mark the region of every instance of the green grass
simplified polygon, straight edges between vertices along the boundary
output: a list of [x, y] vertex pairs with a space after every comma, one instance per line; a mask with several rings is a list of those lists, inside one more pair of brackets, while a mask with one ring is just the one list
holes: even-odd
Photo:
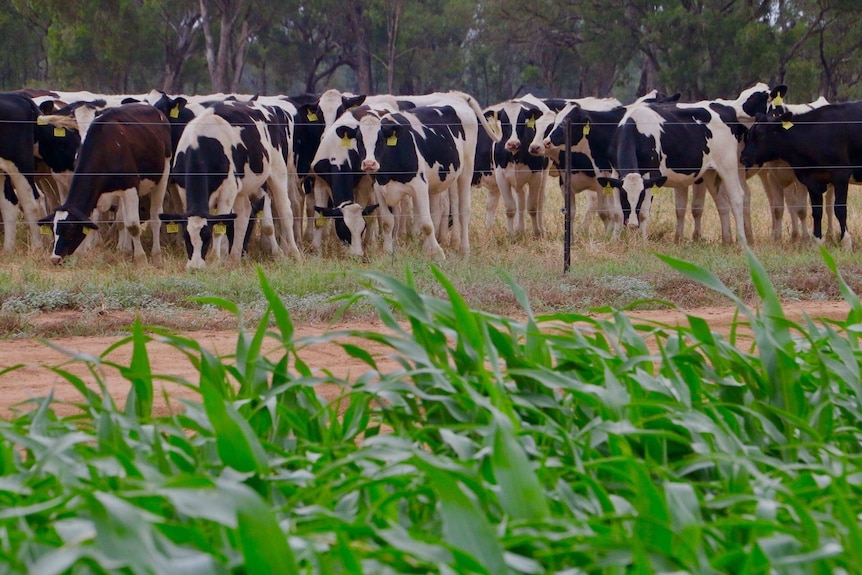
[[[118, 333], [139, 313], [147, 322], [179, 328], [232, 327], [235, 320], [222, 314], [209, 313], [192, 299], [206, 294], [234, 300], [249, 322], [259, 318], [267, 304], [252, 279], [256, 265], [261, 265], [297, 322], [327, 323], [335, 318], [339, 308], [328, 301], [331, 297], [361, 289], [363, 271], [374, 271], [404, 280], [408, 268], [419, 290], [436, 295], [443, 295], [426, 260], [414, 244], [400, 247], [392, 257], [374, 247], [364, 263], [344, 257], [336, 244], [328, 245], [324, 257], [307, 254], [303, 262], [268, 260], [255, 253], [240, 267], [217, 266], [192, 274], [184, 270], [185, 254], [175, 246], [168, 246], [165, 266], [137, 268], [109, 247], [102, 247], [92, 253], [73, 256], [65, 266], [55, 267], [47, 262], [46, 251], [29, 254], [23, 246], [11, 257], [0, 257], [0, 335], [8, 336]], [[705, 219], [705, 242], [673, 244], [674, 217], [671, 194], [663, 192], [654, 202], [651, 242], [645, 247], [636, 235], [615, 244], [603, 238], [596, 219], [589, 236], [575, 235], [570, 273], [563, 274], [562, 220], [559, 189], [550, 189], [545, 213], [549, 239], [509, 238], [504, 230], [502, 210], [494, 230], [484, 230], [484, 190], [474, 192], [472, 230], [472, 256], [466, 261], [455, 255], [437, 264], [473, 308], [507, 315], [518, 312], [518, 306], [502, 276], [510, 276], [530, 295], [534, 308], [542, 313], [579, 312], [606, 305], [621, 307], [649, 298], [672, 302], [684, 308], [724, 304], [720, 296], [669, 270], [654, 254], [660, 253], [694, 262], [715, 274], [748, 303], [754, 302], [755, 292], [748, 273], [745, 253], [740, 247], [720, 245], [716, 212], [709, 199]], [[773, 243], [768, 237], [770, 227], [763, 193], [755, 186], [752, 210], [756, 235], [753, 248], [784, 300], [830, 300], [838, 297], [837, 285], [812, 244]], [[851, 288], [862, 290], [862, 252], [845, 253], [828, 246]], [[36, 313], [73, 309], [90, 319], [75, 323], [35, 321]], [[850, 231], [862, 230], [862, 198], [851, 192]], [[346, 319], [367, 319], [373, 312], [367, 305], [349, 309]]]
[[[754, 312], [733, 290], [705, 268], [665, 255], [661, 264], [735, 305], [754, 342], [750, 347], [715, 332], [696, 315], [680, 326], [634, 323], [622, 311], [600, 319], [576, 313], [537, 314], [525, 290], [507, 278], [511, 296], [521, 307], [518, 319], [473, 309], [440, 268], [422, 268], [444, 298], [427, 294], [408, 270], [403, 281], [378, 272], [365, 272], [362, 289], [343, 296], [342, 305], [372, 308], [387, 330], [337, 332], [310, 339], [295, 338], [290, 311], [263, 271], [256, 282], [268, 308], [238, 336], [234, 354], [217, 358], [193, 338], [138, 324], [116, 345], [133, 347], [130, 365], [118, 366], [129, 385], [128, 399], [119, 405], [108, 393], [96, 368], [109, 357], [71, 357], [92, 366], [90, 385], [60, 367], [53, 371], [80, 392], [80, 415], [58, 416], [51, 397], [29, 401], [14, 418], [0, 423], [0, 571], [10, 573], [480, 573], [649, 574], [653, 573], [834, 574], [862, 572], [860, 431], [862, 305], [827, 251], [820, 256], [850, 308], [846, 321], [796, 324], [786, 319], [774, 284], [754, 254], [744, 254], [760, 311]], [[153, 395], [161, 377], [150, 372], [147, 343], [160, 340], [186, 352], [200, 376], [180, 383], [200, 394], [164, 418], [152, 415]], [[368, 371], [351, 382], [315, 372], [302, 359], [308, 346], [352, 335], [344, 350], [367, 363]], [[361, 342], [383, 343], [397, 360], [397, 368], [382, 370]], [[313, 390], [322, 382], [342, 385], [340, 400], [325, 405]], [[208, 298], [232, 314], [243, 313], [232, 301]], [[261, 354], [267, 340], [281, 343], [276, 354]]]

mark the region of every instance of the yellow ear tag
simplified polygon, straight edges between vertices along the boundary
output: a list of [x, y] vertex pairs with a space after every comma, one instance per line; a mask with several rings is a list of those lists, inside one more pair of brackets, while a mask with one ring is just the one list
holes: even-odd
[[366, 225], [370, 224], [372, 220], [372, 216], [368, 215], [364, 215], [366, 216], [363, 216], [363, 219], [366, 224]]
[[223, 223], [218, 223], [213, 226], [213, 231], [214, 235], [225, 235], [227, 230], [227, 226]]
[[397, 144], [397, 135], [393, 134], [387, 138], [386, 141], [386, 145], [392, 147], [396, 146]]
[[788, 121], [784, 121], [782, 122], [782, 126], [785, 130], [789, 130], [792, 126], [793, 128], [793, 123], [792, 123]]
[[84, 226], [83, 229], [83, 235], [87, 236], [90, 234], [91, 230], [89, 227]]
[[326, 223], [326, 218], [323, 214], [319, 214], [315, 217], [314, 221], [315, 227], [320, 228], [320, 227], [324, 227]]
[[655, 183], [652, 187], [651, 192], [653, 194], [657, 194], [660, 190], [659, 186], [656, 184]]
[[217, 208], [213, 207], [212, 209], [211, 207], [209, 214], [212, 215], [217, 215]]
[[590, 125], [588, 121], [584, 126], [583, 129], [583, 136], [588, 136], [590, 132]]
[[602, 189], [602, 193], [605, 195], [612, 195], [613, 191], [613, 189], [610, 184], [606, 184]]
[[51, 226], [47, 225], [44, 225], [40, 226], [40, 234], [45, 236], [52, 235], [52, 230]]
[[351, 147], [351, 140], [346, 133], [341, 139], [341, 143], [342, 147], [348, 148]]
[[49, 123], [42, 118], [40, 117], [38, 118], [37, 119], [37, 125], [46, 125]]
[[264, 214], [262, 211], [257, 213], [256, 217], [258, 220], [262, 220], [264, 216]]
[[179, 105], [175, 105], [170, 111], [169, 113], [170, 117], [176, 119], [179, 117], [180, 109]]
[[535, 118], [531, 118], [527, 120], [526, 125], [528, 128], [533, 129], [535, 128], [536, 121]]
[[782, 106], [783, 104], [783, 98], [780, 96], [782, 95], [778, 95], [773, 98], [772, 103], [773, 107]]
[[169, 234], [174, 234], [178, 233], [180, 229], [180, 225], [175, 222], [171, 222], [166, 225], [166, 232]]
[[64, 137], [66, 136], [66, 132], [65, 128], [61, 127], [55, 127], [53, 133], [55, 137]]
[[318, 115], [314, 112], [308, 109], [307, 113], [307, 117], [308, 121], [313, 122], [315, 122], [319, 120], [319, 119]]

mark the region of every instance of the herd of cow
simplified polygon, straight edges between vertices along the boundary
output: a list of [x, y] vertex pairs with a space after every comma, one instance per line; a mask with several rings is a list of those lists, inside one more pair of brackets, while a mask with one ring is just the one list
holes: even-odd
[[444, 257], [443, 247], [468, 255], [471, 188], [482, 184], [488, 190], [486, 225], [493, 225], [501, 197], [510, 234], [524, 233], [529, 213], [534, 237], [545, 236], [543, 217], [546, 183], [551, 173], [565, 173], [565, 142], [570, 142], [569, 193], [588, 192], [584, 226], [597, 213], [611, 237], [618, 238], [623, 227], [639, 228], [646, 239], [652, 193], [661, 185], [675, 189], [677, 240], [682, 239], [689, 189], [693, 189], [694, 238], [699, 237], [706, 190], [712, 195], [720, 215], [723, 242], [732, 242], [731, 213], [739, 242], [751, 241], [749, 177], [760, 177], [772, 208], [774, 239], [780, 239], [785, 201], [790, 209], [794, 235], [806, 236], [805, 211], [810, 198], [815, 239], [822, 239], [823, 197], [831, 186], [842, 248], [852, 247], [846, 225], [848, 184], [862, 179], [862, 102], [830, 104], [823, 99], [805, 105], [785, 105], [786, 86], [771, 88], [761, 83], [743, 91], [736, 99], [687, 103], [653, 92], [626, 106], [614, 98], [540, 99], [530, 95], [483, 108], [471, 96], [457, 91], [416, 96], [361, 96], [330, 90], [318, 96], [173, 96], [157, 91], [135, 96], [100, 95], [28, 89], [0, 94], [0, 177], [5, 191], [0, 202], [6, 251], [13, 249], [19, 209], [30, 231], [30, 248], [41, 245], [41, 236], [54, 234], [51, 261], [58, 263], [81, 246], [95, 242], [99, 223], [116, 218], [122, 248], [132, 250], [136, 261], [147, 261], [140, 237], [144, 226], [152, 230], [152, 262], [161, 261], [161, 232], [183, 234], [190, 268], [204, 267], [207, 255], [241, 258], [253, 224], [259, 221], [262, 245], [273, 255], [299, 258], [304, 243], [318, 251], [330, 226], [352, 255], [363, 255], [368, 241], [379, 233], [387, 253], [409, 232], [418, 237], [427, 256]]

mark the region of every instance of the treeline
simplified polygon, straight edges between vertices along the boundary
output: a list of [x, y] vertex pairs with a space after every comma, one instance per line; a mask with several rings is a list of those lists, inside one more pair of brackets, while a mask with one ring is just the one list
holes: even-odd
[[793, 101], [806, 101], [822, 95], [832, 100], [862, 99], [862, 3], [851, 0], [208, 0], [0, 0], [0, 88], [41, 87], [129, 94], [159, 88], [172, 93], [240, 92], [261, 94], [319, 92], [330, 87], [366, 93], [419, 93], [462, 88], [487, 104], [530, 92], [543, 96], [614, 96], [626, 100], [653, 88], [683, 94], [684, 99], [730, 97], [757, 81], [789, 84]]

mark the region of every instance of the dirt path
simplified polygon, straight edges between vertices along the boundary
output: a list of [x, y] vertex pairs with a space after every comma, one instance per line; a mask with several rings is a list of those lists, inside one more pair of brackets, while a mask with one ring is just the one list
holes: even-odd
[[[92, 386], [97, 379], [79, 362], [69, 363], [69, 356], [37, 340], [0, 340], [0, 371], [13, 365], [24, 364], [23, 368], [0, 375], [0, 417], [7, 418], [17, 409], [29, 410], [30, 406], [21, 404], [31, 399], [45, 396], [53, 390], [55, 398], [70, 403], [80, 399], [76, 390], [62, 377], [45, 367], [60, 365], [81, 377]], [[300, 351], [300, 356], [314, 370], [326, 369], [339, 378], [354, 379], [367, 370], [365, 364], [348, 356], [341, 347], [333, 343], [311, 345]], [[153, 342], [148, 347], [153, 373], [182, 378], [196, 385], [197, 372], [184, 354], [164, 344]], [[844, 319], [849, 307], [843, 302], [794, 302], [785, 304], [785, 312], [791, 319], [798, 320], [805, 314], [813, 318]], [[54, 340], [55, 345], [76, 353], [98, 356], [120, 338], [114, 337], [73, 337]], [[219, 355], [230, 355], [236, 350], [236, 330], [222, 331], [197, 331], [190, 334], [205, 347]], [[707, 320], [714, 331], [728, 334], [734, 315], [734, 307], [697, 308], [688, 312]], [[197, 394], [178, 384], [161, 381], [156, 386], [156, 414], [166, 414], [178, 408], [178, 404], [168, 405], [163, 398], [162, 390], [173, 399], [196, 398]], [[97, 370], [113, 396], [119, 402], [124, 401], [129, 385], [114, 368], [100, 365]], [[674, 324], [685, 319], [683, 314], [671, 310], [634, 312], [632, 316], [640, 319]], [[386, 358], [387, 348], [363, 342], [363, 347], [378, 358], [381, 369], [395, 368], [395, 361]], [[127, 345], [112, 351], [105, 360], [121, 365], [129, 365], [133, 346]], [[329, 329], [338, 330], [354, 329], [375, 331], [381, 329], [380, 323], [336, 324]], [[321, 327], [297, 325], [295, 330], [298, 337], [321, 335], [326, 329]], [[337, 397], [341, 390], [336, 384], [318, 386], [318, 392], [325, 400]], [[268, 341], [266, 351], [271, 353], [276, 347], [275, 341]], [[71, 406], [56, 410], [72, 412], [76, 409]]]

